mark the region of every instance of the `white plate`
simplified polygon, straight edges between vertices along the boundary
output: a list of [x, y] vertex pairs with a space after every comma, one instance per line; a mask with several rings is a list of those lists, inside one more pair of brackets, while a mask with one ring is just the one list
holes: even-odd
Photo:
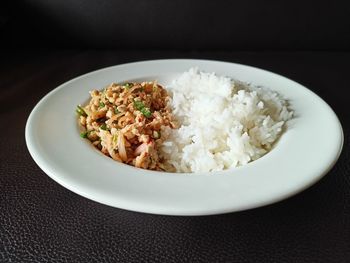
[[[129, 210], [159, 214], [178, 215], [205, 215], [230, 212], [253, 208], [279, 201], [297, 193], [308, 187], [325, 175], [338, 159], [343, 143], [343, 135], [340, 123], [333, 111], [322, 99], [303, 86], [289, 79], [267, 71], [244, 65], [216, 61], [196, 60], [156, 60], [120, 65], [99, 70], [74, 79], [58, 87], [43, 98], [32, 111], [26, 124], [26, 140], [28, 148], [33, 158], [43, 171], [60, 184], [78, 194], [104, 204]], [[120, 82], [134, 80], [157, 80], [166, 86], [174, 77], [196, 65], [202, 70], [228, 76], [257, 85], [265, 86], [277, 91], [290, 101], [295, 114], [288, 128], [272, 151], [256, 161], [242, 167], [221, 172], [197, 174], [175, 174], [149, 171], [135, 168], [112, 160], [93, 148], [87, 141], [80, 138], [75, 110], [77, 104], [84, 104], [88, 99], [88, 91], [92, 89], [100, 89], [112, 82]]]

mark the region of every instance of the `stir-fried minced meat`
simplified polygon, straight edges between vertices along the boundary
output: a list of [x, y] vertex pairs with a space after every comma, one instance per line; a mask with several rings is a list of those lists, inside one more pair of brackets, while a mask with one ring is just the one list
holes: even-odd
[[166, 139], [162, 134], [162, 129], [167, 126], [171, 128], [175, 128], [175, 123], [173, 122], [170, 108], [167, 106], [169, 98], [167, 91], [160, 85], [155, 82], [144, 82], [140, 83], [128, 83], [121, 85], [113, 83], [102, 91], [94, 90], [90, 92], [91, 98], [90, 102], [84, 106], [78, 106], [77, 113], [80, 115], [79, 120], [85, 131], [81, 133], [81, 137], [89, 139], [93, 145], [106, 155], [118, 161], [132, 165], [140, 168], [156, 170], [164, 170], [163, 160], [159, 157], [157, 148]]

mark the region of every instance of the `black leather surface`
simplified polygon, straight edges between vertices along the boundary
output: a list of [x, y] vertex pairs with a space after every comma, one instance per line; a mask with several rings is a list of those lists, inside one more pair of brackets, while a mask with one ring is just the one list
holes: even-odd
[[[5, 51], [0, 53], [0, 189], [0, 262], [338, 262], [350, 262], [350, 147], [349, 142], [350, 128], [349, 97], [345, 95], [349, 88], [348, 84], [350, 53], [274, 52], [265, 53], [239, 52], [111, 51]], [[24, 134], [26, 120], [32, 108], [45, 94], [60, 84], [83, 73], [106, 66], [137, 60], [182, 57], [217, 59], [253, 65], [277, 72], [304, 84], [325, 99], [337, 113], [343, 125], [345, 136], [344, 150], [336, 166], [319, 182], [309, 189], [287, 200], [269, 206], [247, 211], [222, 215], [202, 217], [177, 217], [152, 215], [126, 211], [99, 204], [79, 196], [60, 186], [41, 171], [31, 158], [26, 148]]]

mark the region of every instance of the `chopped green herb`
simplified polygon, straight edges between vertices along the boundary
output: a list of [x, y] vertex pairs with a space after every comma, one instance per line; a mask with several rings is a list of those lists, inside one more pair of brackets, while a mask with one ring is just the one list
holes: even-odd
[[76, 111], [78, 115], [86, 117], [87, 115], [83, 108], [79, 105], [78, 104]]
[[99, 104], [100, 109], [101, 107], [102, 109], [105, 105], [105, 103], [101, 102]]
[[145, 106], [143, 102], [142, 101], [138, 101], [134, 100], [134, 105], [136, 109], [141, 111], [144, 107], [145, 109]]
[[112, 138], [113, 142], [116, 143], [117, 143], [118, 135], [119, 134], [114, 134]]
[[125, 88], [127, 88], [128, 89], [132, 87], [134, 85], [131, 83], [126, 83], [124, 84]]
[[83, 138], [87, 138], [88, 137], [88, 133], [90, 132], [82, 132], [81, 134], [80, 132], [80, 137]]
[[107, 130], [107, 126], [104, 122], [100, 127], [102, 130]]
[[149, 108], [145, 107], [144, 103], [142, 101], [138, 101], [134, 100], [134, 106], [137, 110], [141, 111], [141, 114], [142, 112], [144, 116], [148, 118], [151, 117], [152, 114]]
[[115, 106], [114, 111], [114, 113], [117, 114], [121, 113], [120, 112]]
[[158, 85], [155, 81], [153, 84], [152, 91], [155, 92], [158, 90]]
[[147, 107], [144, 108], [140, 110], [143, 114], [144, 116], [148, 118], [152, 116], [152, 114], [150, 110], [148, 109], [150, 108], [145, 108]]

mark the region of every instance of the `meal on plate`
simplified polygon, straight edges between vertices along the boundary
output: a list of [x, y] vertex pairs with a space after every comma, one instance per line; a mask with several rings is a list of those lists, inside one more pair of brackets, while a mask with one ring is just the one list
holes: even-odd
[[175, 128], [176, 124], [173, 122], [170, 108], [168, 104], [169, 96], [166, 90], [160, 85], [155, 82], [143, 82], [141, 83], [129, 83], [119, 84], [113, 83], [101, 91], [94, 90], [90, 92], [91, 98], [89, 104], [83, 107], [78, 106], [77, 112], [80, 116], [80, 124], [85, 127], [85, 132], [81, 133], [81, 136], [90, 140], [94, 146], [115, 160], [136, 166], [136, 167], [155, 170], [164, 170], [163, 160], [158, 153], [163, 140], [162, 131], [165, 127]]
[[244, 165], [261, 157], [270, 150], [285, 128], [285, 123], [291, 118], [293, 113], [289, 110], [287, 101], [274, 91], [263, 87], [258, 87], [226, 77], [200, 71], [196, 68], [191, 68], [173, 81], [171, 85], [165, 88], [156, 82], [131, 82], [119, 84], [113, 83], [101, 91], [96, 90], [90, 91], [91, 99], [87, 105], [76, 107], [82, 129], [81, 137], [86, 138], [103, 153], [115, 160], [141, 168], [173, 172], [203, 172], [218, 171]]

